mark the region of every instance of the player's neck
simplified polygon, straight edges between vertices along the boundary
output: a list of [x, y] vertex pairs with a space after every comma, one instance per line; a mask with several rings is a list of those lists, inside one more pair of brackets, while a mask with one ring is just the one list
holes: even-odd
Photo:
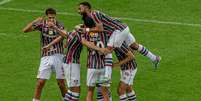
[[92, 10], [88, 10], [87, 12], [86, 10], [86, 14], [89, 16], [91, 14]]

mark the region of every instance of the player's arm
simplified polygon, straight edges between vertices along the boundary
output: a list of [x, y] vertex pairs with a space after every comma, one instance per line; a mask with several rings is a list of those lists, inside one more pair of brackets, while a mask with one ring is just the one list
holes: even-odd
[[81, 33], [92, 32], [103, 32], [104, 31], [103, 28], [103, 24], [102, 23], [98, 23], [97, 22], [96, 27], [88, 28], [87, 26], [86, 28], [80, 27], [76, 26], [78, 27], [75, 27], [75, 30], [81, 32]]
[[67, 39], [68, 35], [66, 31], [58, 28], [58, 27], [53, 28], [57, 31], [58, 31], [59, 34], [63, 37]]
[[88, 41], [84, 38], [82, 38], [82, 41], [81, 41], [83, 45], [94, 50], [99, 50], [99, 46], [98, 48], [96, 45], [95, 46], [93, 42], [90, 42]]
[[96, 23], [96, 27], [89, 28], [85, 28], [86, 32], [103, 32], [104, 31], [103, 26], [103, 24], [101, 23]]
[[92, 15], [92, 19], [93, 18], [95, 23], [95, 27], [89, 28], [84, 29], [88, 32], [103, 32], [104, 30], [102, 20], [102, 16], [104, 16], [104, 13], [98, 11], [94, 11]]
[[50, 43], [42, 48], [44, 50], [48, 50], [49, 49], [55, 44], [61, 41], [63, 38], [62, 36], [59, 36]]
[[114, 67], [118, 67], [124, 64], [125, 64], [130, 61], [134, 59], [134, 56], [132, 52], [130, 51], [128, 51], [126, 55], [126, 58], [116, 63], [114, 63]]
[[95, 43], [87, 41], [85, 38], [82, 38], [82, 44], [87, 47], [100, 52], [104, 54], [107, 54], [112, 52], [114, 50], [111, 48], [112, 49], [108, 48], [101, 48], [93, 44]]
[[64, 30], [57, 27], [54, 23], [50, 22], [49, 21], [48, 26], [51, 27], [57, 31], [62, 37], [67, 38], [68, 36], [67, 32]]
[[22, 31], [25, 33], [30, 32], [35, 30], [34, 26], [32, 25], [35, 23], [40, 22], [45, 18], [42, 17], [40, 17], [36, 19], [25, 26]]

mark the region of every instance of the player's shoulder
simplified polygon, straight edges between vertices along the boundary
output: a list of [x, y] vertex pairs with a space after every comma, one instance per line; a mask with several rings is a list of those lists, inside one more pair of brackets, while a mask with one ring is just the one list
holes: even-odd
[[81, 33], [78, 32], [74, 30], [69, 32], [68, 31], [68, 35], [69, 35], [75, 38], [81, 38]]
[[93, 10], [92, 13], [97, 14], [104, 14], [104, 13], [98, 10]]

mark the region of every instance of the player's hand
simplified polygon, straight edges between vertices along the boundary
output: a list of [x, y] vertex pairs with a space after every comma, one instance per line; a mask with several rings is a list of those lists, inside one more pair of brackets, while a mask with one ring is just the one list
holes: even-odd
[[78, 32], [81, 27], [78, 25], [76, 25], [75, 28], [76, 31]]
[[76, 31], [82, 33], [86, 33], [86, 29], [84, 28], [77, 28]]
[[83, 24], [79, 24], [75, 26], [75, 30], [76, 29], [84, 28], [84, 25]]
[[81, 26], [79, 27], [84, 28], [84, 24], [78, 24], [78, 26]]
[[56, 28], [55, 24], [52, 22], [47, 22], [48, 27], [52, 28]]
[[51, 46], [47, 45], [43, 47], [42, 46], [42, 50], [47, 51], [51, 48], [49, 47]]

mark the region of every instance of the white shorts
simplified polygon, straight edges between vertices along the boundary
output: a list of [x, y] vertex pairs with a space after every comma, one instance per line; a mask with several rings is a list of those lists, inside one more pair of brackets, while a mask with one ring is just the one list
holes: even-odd
[[75, 64], [71, 63], [73, 64], [67, 64], [65, 62], [63, 66], [64, 70], [65, 78], [67, 82], [68, 87], [79, 87], [80, 85], [80, 64]]
[[129, 34], [125, 41], [126, 45], [130, 46], [132, 44], [136, 42], [136, 40], [134, 36], [130, 33]]
[[87, 86], [94, 87], [96, 86], [96, 81], [100, 79], [102, 77], [104, 77], [105, 71], [105, 69], [88, 69], [87, 72]]
[[56, 73], [56, 79], [64, 79], [64, 73], [62, 65], [63, 67], [63, 55], [61, 54], [55, 54], [51, 56], [46, 56], [41, 58], [41, 60], [38, 72], [37, 78], [42, 79], [49, 79], [51, 77], [51, 73], [54, 72]]
[[128, 85], [133, 85], [133, 81], [137, 71], [137, 68], [133, 70], [125, 70], [121, 71], [123, 70], [119, 71], [121, 72], [121, 77], [120, 81]]
[[107, 46], [112, 47], [121, 47], [121, 46], [123, 43], [125, 41], [130, 40], [126, 43], [130, 44], [132, 42], [130, 41], [135, 41], [135, 40], [134, 36], [130, 33], [129, 27], [126, 27], [123, 31], [115, 30], [110, 37], [108, 42]]

